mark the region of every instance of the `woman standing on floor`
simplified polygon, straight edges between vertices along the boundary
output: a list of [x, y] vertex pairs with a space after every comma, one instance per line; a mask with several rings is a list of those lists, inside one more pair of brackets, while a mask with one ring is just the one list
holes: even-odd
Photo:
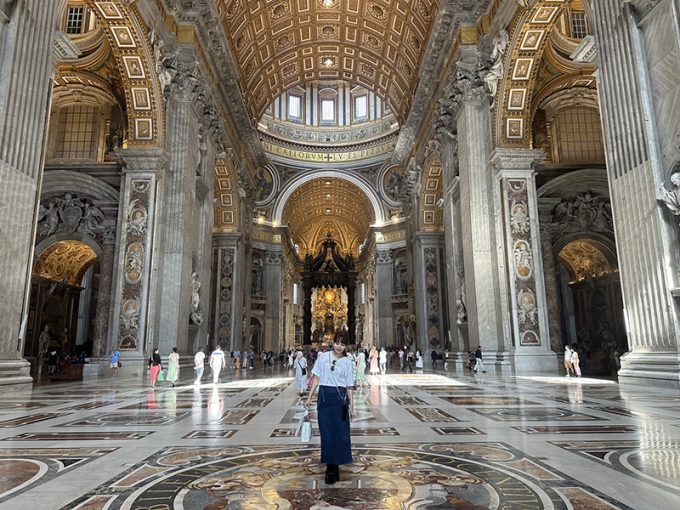
[[365, 373], [366, 367], [365, 355], [363, 351], [360, 351], [357, 356], [356, 363], [356, 369], [355, 382], [357, 386], [361, 389], [365, 383], [366, 377]]
[[298, 351], [296, 355], [295, 360], [293, 363], [293, 366], [295, 370], [295, 376], [300, 396], [304, 396], [303, 395], [307, 387], [307, 362], [302, 351]]
[[581, 377], [580, 360], [579, 355], [577, 351], [577, 344], [573, 344], [572, 349], [571, 361], [572, 369], [575, 373], [577, 377]]
[[161, 363], [161, 359], [158, 347], [155, 347], [151, 356], [148, 361], [149, 369], [149, 376], [151, 384], [151, 387], [155, 387], [156, 381], [158, 380], [159, 374], [162, 368]]
[[369, 354], [370, 370], [371, 375], [377, 375], [379, 372], [378, 360], [379, 354], [375, 346], [374, 345], [371, 349]]
[[177, 347], [173, 347], [172, 352], [168, 358], [168, 381], [171, 383], [172, 387], [175, 387], [175, 381], [177, 381], [179, 377], [179, 361], [180, 357], [177, 351]]
[[353, 365], [346, 355], [347, 346], [341, 338], [333, 343], [333, 349], [319, 355], [312, 371], [313, 381], [309, 396], [305, 403], [305, 408], [309, 407], [310, 401], [318, 386], [319, 391], [317, 399], [317, 416], [321, 439], [321, 462], [326, 464], [325, 482], [330, 485], [340, 480], [339, 465], [351, 463], [352, 459], [350, 433], [350, 422], [353, 411]]

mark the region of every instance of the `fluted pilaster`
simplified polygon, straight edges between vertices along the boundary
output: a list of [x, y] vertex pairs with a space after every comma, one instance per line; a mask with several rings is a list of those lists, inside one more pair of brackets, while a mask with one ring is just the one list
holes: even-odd
[[678, 84], [678, 66], [667, 66], [667, 57], [680, 49], [680, 43], [672, 2], [663, 2], [643, 20], [637, 19], [643, 13], [635, 12], [628, 1], [620, 0], [599, 0], [592, 3], [599, 65], [598, 86], [605, 137], [611, 196], [629, 348], [631, 352], [621, 358], [620, 380], [638, 383], [669, 381], [680, 386], [680, 303], [673, 296], [673, 289], [680, 286], [680, 272], [678, 268], [678, 232], [658, 201], [657, 188], [664, 180], [673, 162], [665, 157], [677, 157], [677, 108], [669, 108], [668, 98], [677, 93], [677, 84], [673, 92], [667, 90], [669, 83]]
[[58, 7], [57, 2], [45, 2], [41, 0], [26, 0], [15, 4], [4, 5], [0, 18], [0, 128], [0, 287], [2, 291], [0, 302], [0, 314], [3, 326], [0, 330], [0, 384], [26, 384], [31, 382], [27, 362], [22, 359], [26, 315], [25, 304], [30, 277], [37, 202], [42, 169], [41, 163], [51, 84], [50, 75], [52, 71], [51, 48]]

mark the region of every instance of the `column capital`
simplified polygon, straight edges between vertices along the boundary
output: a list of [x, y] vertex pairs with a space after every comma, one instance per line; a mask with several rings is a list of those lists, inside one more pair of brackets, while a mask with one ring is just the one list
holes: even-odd
[[542, 161], [545, 155], [542, 150], [518, 148], [517, 149], [497, 148], [492, 153], [489, 160], [497, 174], [501, 173], [505, 176], [527, 177], [533, 174], [535, 163]]
[[152, 148], [147, 149], [141, 148], [129, 148], [127, 149], [117, 149], [115, 153], [123, 168], [123, 173], [150, 173], [159, 177], [169, 169], [170, 157], [164, 149]]

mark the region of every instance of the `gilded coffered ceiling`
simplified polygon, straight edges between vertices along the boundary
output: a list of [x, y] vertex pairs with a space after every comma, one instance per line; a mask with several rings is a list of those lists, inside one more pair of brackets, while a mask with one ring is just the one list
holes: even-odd
[[617, 270], [615, 255], [610, 249], [598, 241], [590, 239], [581, 239], [571, 242], [562, 249], [559, 254], [559, 259], [568, 269], [572, 283], [585, 280], [591, 278], [601, 277]]
[[342, 251], [349, 251], [358, 256], [358, 247], [364, 241], [369, 227], [375, 220], [372, 205], [364, 193], [355, 185], [347, 181], [335, 178], [318, 179], [305, 183], [295, 190], [286, 203], [282, 218], [284, 224], [288, 224], [292, 238], [300, 247], [300, 255], [304, 256], [308, 252], [314, 253], [329, 230], [339, 244]]
[[293, 86], [313, 80], [345, 80], [365, 87], [385, 99], [401, 124], [407, 116], [418, 81], [418, 72], [438, 5], [438, 0], [278, 0], [218, 0], [219, 15], [229, 39], [239, 71], [241, 86], [248, 107], [253, 118], [259, 119], [269, 104], [282, 93]]
[[83, 275], [89, 266], [96, 260], [97, 256], [91, 247], [81, 242], [72, 240], [66, 241], [58, 241], [47, 248], [38, 258], [34, 266], [33, 275], [57, 282], [65, 282], [71, 285], [80, 286]]

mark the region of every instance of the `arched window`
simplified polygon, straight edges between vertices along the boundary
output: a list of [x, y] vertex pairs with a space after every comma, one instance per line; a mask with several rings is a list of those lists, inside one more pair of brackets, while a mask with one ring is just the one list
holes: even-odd
[[330, 88], [319, 89], [319, 97], [320, 125], [333, 125], [337, 124], [337, 90]]

